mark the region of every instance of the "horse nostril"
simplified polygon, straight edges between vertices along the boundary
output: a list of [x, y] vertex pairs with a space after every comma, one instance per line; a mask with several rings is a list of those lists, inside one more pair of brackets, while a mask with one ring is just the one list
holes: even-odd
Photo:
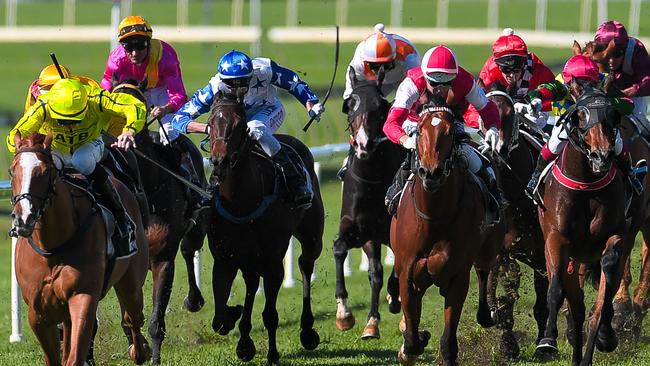
[[421, 167], [419, 167], [417, 173], [418, 171], [418, 175], [421, 179], [425, 179], [427, 175], [427, 172], [425, 168]]
[[368, 153], [365, 151], [363, 151], [359, 153], [359, 158], [362, 159], [366, 159], [368, 157]]

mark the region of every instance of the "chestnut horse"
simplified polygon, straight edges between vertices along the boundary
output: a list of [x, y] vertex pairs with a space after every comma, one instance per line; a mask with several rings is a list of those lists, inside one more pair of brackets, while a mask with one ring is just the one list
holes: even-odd
[[[500, 343], [500, 354], [507, 358], [517, 358], [520, 351], [518, 343], [513, 331], [514, 323], [514, 307], [519, 295], [519, 290], [522, 273], [518, 261], [528, 265], [533, 271], [535, 298], [533, 313], [538, 327], [536, 344], [543, 336], [548, 313], [546, 302], [548, 284], [544, 252], [544, 240], [537, 215], [537, 209], [534, 203], [525, 193], [527, 182], [532, 174], [543, 141], [539, 141], [536, 132], [529, 129], [522, 116], [516, 114], [514, 108], [513, 93], [496, 84], [486, 95], [497, 105], [502, 123], [500, 140], [496, 157], [493, 151], [493, 160], [499, 186], [509, 204], [506, 207], [504, 215], [507, 228], [502, 252], [497, 256], [497, 267], [490, 273], [488, 299], [497, 328], [503, 331]], [[500, 279], [503, 289], [503, 295], [496, 297], [497, 283]]]
[[239, 313], [226, 306], [233, 280], [238, 270], [242, 271], [246, 286], [244, 309], [239, 325], [240, 337], [237, 348], [237, 356], [244, 361], [252, 360], [256, 352], [255, 346], [250, 336], [253, 305], [260, 278], [263, 278], [265, 302], [262, 318], [268, 334], [268, 348], [267, 359], [269, 364], [276, 364], [280, 356], [278, 352], [276, 334], [279, 323], [276, 307], [278, 294], [284, 275], [283, 260], [289, 244], [290, 237], [294, 235], [301, 242], [302, 252], [298, 261], [302, 277], [303, 293], [300, 340], [305, 349], [314, 350], [320, 342], [319, 334], [313, 329], [314, 319], [311, 308], [311, 277], [315, 262], [321, 253], [324, 221], [324, 211], [317, 178], [313, 166], [313, 158], [308, 148], [297, 139], [286, 135], [275, 135], [284, 144], [290, 144], [282, 148], [294, 148], [301, 157], [310, 176], [314, 195], [311, 208], [296, 208], [285, 196], [284, 180], [272, 161], [256, 145], [248, 133], [243, 104], [244, 89], [239, 89], [236, 95], [217, 92], [208, 121], [210, 127], [211, 161], [214, 167], [211, 180], [218, 184], [213, 201], [214, 210], [208, 233], [209, 247], [214, 258], [213, 275], [212, 279], [215, 304], [215, 313], [212, 324], [213, 330], [225, 336], [232, 328]]
[[[644, 317], [650, 307], [650, 209], [640, 213], [644, 218], [636, 225], [632, 225], [631, 230], [641, 231], [643, 238], [643, 244], [641, 254], [641, 270], [639, 274], [639, 280], [632, 300], [629, 290], [632, 280], [632, 276], [630, 268], [630, 259], [626, 262], [624, 275], [620, 286], [614, 298], [614, 304], [615, 316], [613, 320], [613, 324], [616, 330], [631, 331], [634, 338], [639, 339]], [[642, 135], [649, 136], [650, 132], [644, 124], [632, 122], [629, 117], [622, 117], [621, 135], [624, 140], [628, 142], [628, 149], [634, 162], [642, 159], [650, 160], [650, 147], [647, 140]], [[609, 61], [616, 47], [612, 41], [605, 49], [593, 42], [588, 42], [583, 50], [578, 43], [574, 41], [573, 50], [574, 54], [583, 54], [596, 61], [602, 72], [609, 72]], [[650, 180], [646, 179], [644, 183], [645, 190], [644, 195], [646, 202], [650, 199]]]
[[502, 243], [505, 228], [502, 223], [491, 227], [484, 225], [486, 206], [477, 178], [472, 177], [460, 159], [453, 131], [454, 112], [437, 96], [435, 103], [424, 105], [417, 128], [417, 175], [406, 184], [397, 213], [391, 224], [391, 243], [395, 256], [395, 269], [399, 279], [401, 302], [405, 325], [404, 342], [398, 353], [398, 361], [404, 365], [412, 365], [418, 355], [422, 354], [430, 336], [429, 331], [419, 331], [423, 295], [430, 285], [438, 286], [445, 302], [444, 319], [444, 331], [440, 341], [443, 365], [455, 365], [458, 357], [457, 329], [469, 285], [471, 266], [475, 266], [479, 281], [479, 303], [477, 318], [479, 324], [486, 327], [493, 325], [487, 301], [487, 280], [489, 271], [495, 263], [496, 255]]
[[[193, 262], [194, 252], [202, 247], [206, 235], [208, 209], [197, 212], [191, 204], [191, 196], [187, 186], [138, 154], [137, 161], [150, 215], [146, 232], [150, 247], [150, 266], [153, 276], [153, 305], [148, 331], [152, 341], [152, 349], [153, 365], [161, 364], [161, 346], [166, 334], [165, 314], [171, 295], [175, 269], [175, 260], [180, 245], [188, 270], [189, 292], [183, 303], [187, 310], [194, 312], [200, 310], [205, 303], [194, 277]], [[146, 127], [136, 137], [137, 149], [148, 157], [169, 170], [180, 173], [180, 153], [174, 148], [156, 142]], [[177, 139], [183, 142], [189, 153], [196, 172], [203, 185], [207, 185], [200, 152], [186, 136], [182, 135]], [[130, 81], [114, 86], [113, 92], [131, 94], [144, 102], [144, 93]]]
[[[117, 180], [112, 180], [129, 215], [135, 224], [135, 235], [138, 251], [133, 256], [115, 261], [108, 279], [107, 239], [110, 235], [95, 198], [83, 187], [63, 174], [59, 161], [55, 162], [50, 149], [51, 136], [36, 135], [22, 139], [18, 132], [15, 139], [16, 152], [10, 170], [13, 196], [12, 231], [19, 236], [16, 249], [16, 276], [25, 301], [29, 307], [28, 316], [30, 325], [43, 349], [46, 365], [83, 365], [90, 347], [98, 301], [114, 286], [122, 311], [122, 323], [129, 328], [132, 344], [129, 348], [130, 359], [140, 365], [150, 358], [150, 349], [140, 330], [144, 323], [142, 287], [148, 271], [148, 249], [137, 201], [131, 192]], [[61, 348], [57, 325], [63, 322], [63, 347]]]
[[[613, 161], [615, 157], [614, 146], [616, 125], [620, 118], [603, 92], [583, 86], [583, 93], [565, 120], [569, 143], [565, 147], [545, 184], [544, 210], [540, 209], [539, 216], [545, 240], [545, 249], [549, 282], [548, 300], [549, 314], [544, 336], [537, 346], [539, 352], [553, 354], [557, 352], [557, 315], [562, 302], [566, 298], [572, 320], [571, 326], [574, 330], [572, 365], [592, 365], [594, 346], [604, 352], [612, 352], [619, 342], [611, 324], [613, 313], [612, 300], [621, 279], [625, 264], [634, 243], [635, 233], [626, 231], [624, 186], [622, 176]], [[599, 289], [588, 324], [588, 333], [584, 358], [582, 351], [585, 314], [584, 294], [579, 282], [579, 272], [573, 265], [574, 261], [586, 264], [599, 263], [601, 268]], [[642, 199], [636, 197], [632, 203], [632, 211], [638, 210]]]
[[[348, 128], [353, 136], [351, 142], [354, 153], [348, 156], [348, 168], [343, 182], [341, 211], [338, 238], [334, 241], [333, 250], [336, 266], [336, 299], [337, 303], [336, 324], [339, 330], [349, 330], [354, 326], [355, 318], [348, 306], [348, 297], [343, 270], [343, 265], [349, 249], [362, 247], [369, 260], [368, 276], [371, 287], [371, 304], [366, 325], [361, 336], [362, 339], [379, 338], [379, 297], [383, 282], [383, 267], [381, 261], [381, 244], [389, 244], [390, 217], [384, 204], [386, 191], [405, 156], [405, 151], [401, 146], [391, 143], [384, 134], [382, 128], [388, 112], [389, 104], [382, 94], [379, 81], [369, 81], [357, 80], [353, 69], [349, 68], [349, 74], [353, 89], [351, 94], [344, 104], [344, 110], [348, 115]], [[398, 297], [399, 286], [393, 270], [388, 280], [389, 310], [394, 313], [399, 312], [400, 308]]]

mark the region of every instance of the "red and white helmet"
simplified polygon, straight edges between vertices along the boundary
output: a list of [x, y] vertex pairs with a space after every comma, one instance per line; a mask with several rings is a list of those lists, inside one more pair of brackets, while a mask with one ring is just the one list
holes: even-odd
[[498, 38], [495, 42], [492, 47], [493, 53], [494, 58], [497, 59], [508, 56], [514, 56], [527, 57], [528, 53], [527, 46], [523, 39], [517, 35], [514, 34], [514, 30], [511, 28], [505, 28], [503, 31], [503, 35]]
[[439, 83], [445, 83], [454, 79], [458, 73], [458, 63], [455, 54], [447, 47], [443, 45], [439, 45], [428, 50], [422, 58], [421, 69], [424, 75], [427, 80]]
[[362, 61], [366, 62], [379, 63], [390, 62], [394, 60], [396, 56], [397, 47], [395, 41], [391, 35], [384, 33], [384, 25], [380, 23], [374, 26], [375, 33], [367, 38], [362, 45]]
[[577, 79], [592, 81], [593, 82], [598, 82], [600, 77], [599, 69], [596, 63], [587, 56], [581, 55], [575, 55], [568, 60], [565, 65], [562, 74], [565, 84], [569, 84], [574, 76]]

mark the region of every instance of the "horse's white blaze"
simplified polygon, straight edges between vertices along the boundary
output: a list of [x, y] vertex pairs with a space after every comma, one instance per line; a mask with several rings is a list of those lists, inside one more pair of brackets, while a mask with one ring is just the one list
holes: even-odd
[[365, 148], [368, 142], [368, 136], [363, 126], [361, 126], [356, 135], [356, 141], [359, 146]]
[[432, 117], [431, 122], [432, 125], [435, 126], [439, 125], [442, 121], [440, 118], [436, 117]]
[[[21, 190], [20, 194], [24, 194], [29, 192], [30, 187], [31, 183], [32, 173], [36, 167], [40, 166], [40, 162], [37, 158], [37, 154], [29, 152], [25, 152], [20, 155], [20, 159], [19, 164], [22, 169]], [[31, 205], [29, 200], [24, 199], [19, 201], [22, 210], [22, 214], [21, 219], [26, 223], [27, 218], [31, 213]]]

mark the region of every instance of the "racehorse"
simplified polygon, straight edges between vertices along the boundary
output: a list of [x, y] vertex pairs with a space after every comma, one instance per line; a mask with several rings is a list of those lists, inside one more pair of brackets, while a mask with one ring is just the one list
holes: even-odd
[[[594, 347], [604, 352], [611, 352], [617, 347], [618, 339], [611, 325], [613, 310], [612, 302], [614, 294], [620, 283], [625, 264], [634, 242], [634, 234], [630, 235], [626, 230], [624, 185], [622, 176], [613, 161], [616, 124], [620, 117], [601, 91], [585, 86], [573, 110], [567, 112], [566, 127], [569, 142], [563, 150], [545, 184], [544, 209], [539, 210], [540, 222], [544, 236], [549, 282], [548, 300], [549, 314], [544, 336], [537, 346], [539, 353], [557, 353], [557, 313], [565, 297], [573, 323], [574, 335], [571, 343], [573, 347], [572, 365], [592, 365]], [[578, 269], [573, 267], [575, 262], [588, 264], [600, 262], [599, 289], [588, 324], [588, 333], [584, 358], [582, 353], [583, 337], [582, 325], [585, 319], [584, 294], [579, 282]], [[638, 210], [642, 199], [635, 198], [632, 210]]]
[[505, 228], [501, 223], [491, 227], [484, 225], [487, 207], [478, 178], [470, 176], [468, 169], [461, 162], [453, 127], [454, 113], [439, 96], [429, 97], [429, 103], [423, 107], [417, 128], [416, 159], [418, 163], [416, 176], [407, 183], [397, 213], [391, 224], [391, 243], [395, 256], [395, 269], [399, 279], [400, 295], [405, 324], [404, 342], [398, 353], [398, 361], [403, 365], [412, 365], [418, 355], [422, 354], [430, 336], [429, 331], [418, 331], [422, 307], [422, 298], [427, 288], [434, 284], [438, 286], [445, 302], [444, 319], [445, 324], [440, 346], [444, 365], [455, 365], [458, 357], [457, 328], [468, 289], [471, 266], [475, 266], [479, 281], [479, 305], [477, 315], [477, 322], [484, 327], [493, 325], [487, 301], [487, 280], [489, 271], [495, 263], [496, 255], [502, 242]]
[[[133, 256], [109, 262], [107, 252], [107, 240], [111, 235], [97, 202], [80, 181], [64, 175], [60, 161], [52, 155], [50, 147], [52, 136], [35, 135], [22, 139], [19, 132], [15, 138], [16, 151], [10, 170], [12, 186], [12, 230], [18, 237], [16, 252], [16, 276], [29, 309], [28, 316], [30, 325], [43, 349], [46, 365], [83, 365], [90, 346], [98, 303], [111, 287], [115, 288], [122, 311], [122, 324], [128, 328], [132, 342], [129, 348], [129, 357], [139, 365], [150, 358], [150, 349], [141, 331], [144, 321], [142, 288], [147, 274], [148, 248], [137, 203], [131, 192], [117, 180], [112, 180], [128, 214], [135, 223], [135, 235], [138, 251]], [[61, 349], [57, 326], [63, 322], [63, 346]]]
[[[339, 330], [349, 330], [354, 326], [355, 318], [347, 304], [348, 294], [345, 285], [343, 266], [349, 249], [362, 247], [369, 259], [368, 275], [371, 287], [371, 304], [366, 325], [361, 337], [365, 339], [380, 337], [379, 326], [379, 296], [383, 283], [383, 269], [381, 261], [381, 244], [389, 244], [390, 217], [384, 205], [384, 197], [396, 171], [405, 157], [404, 149], [398, 145], [391, 143], [381, 130], [388, 113], [389, 104], [382, 94], [378, 81], [357, 81], [353, 68], [349, 68], [349, 74], [353, 89], [351, 94], [344, 105], [344, 110], [348, 115], [348, 127], [352, 136], [351, 143], [355, 153], [348, 156], [348, 168], [343, 182], [341, 211], [338, 237], [333, 245], [336, 267], [336, 296], [337, 304], [336, 323]], [[392, 271], [388, 281], [388, 289], [390, 301], [389, 310], [394, 313], [399, 312], [398, 285], [397, 279]]]
[[[504, 216], [507, 228], [502, 252], [497, 256], [497, 266], [490, 273], [488, 297], [497, 327], [503, 330], [500, 345], [500, 353], [507, 358], [517, 358], [520, 351], [518, 342], [513, 333], [514, 319], [514, 306], [519, 296], [519, 289], [522, 272], [517, 261], [521, 261], [533, 269], [534, 283], [536, 298], [533, 310], [538, 329], [536, 344], [543, 336], [548, 313], [546, 302], [546, 296], [548, 289], [548, 284], [544, 254], [544, 240], [537, 215], [537, 209], [534, 203], [525, 193], [526, 185], [535, 167], [536, 161], [543, 142], [538, 140], [538, 132], [520, 115], [516, 114], [514, 108], [513, 93], [496, 82], [486, 95], [497, 105], [502, 123], [500, 141], [497, 147], [498, 151], [492, 155], [499, 186], [509, 204], [506, 206]], [[502, 282], [503, 294], [497, 298], [496, 293], [498, 280]]]
[[301, 242], [302, 252], [298, 261], [302, 277], [303, 289], [303, 303], [300, 339], [304, 349], [314, 350], [320, 342], [319, 334], [313, 329], [314, 319], [311, 308], [311, 278], [315, 261], [321, 253], [324, 218], [324, 211], [317, 178], [313, 168], [313, 158], [308, 148], [297, 139], [286, 135], [276, 135], [281, 142], [289, 145], [282, 148], [294, 148], [301, 157], [310, 176], [314, 195], [311, 208], [297, 208], [285, 198], [284, 180], [269, 157], [255, 145], [248, 133], [243, 104], [244, 87], [230, 93], [217, 92], [208, 121], [210, 132], [211, 160], [214, 168], [211, 180], [218, 184], [213, 200], [214, 209], [208, 232], [209, 247], [214, 258], [213, 277], [213, 288], [215, 303], [215, 313], [212, 324], [213, 330], [225, 335], [232, 329], [239, 314], [226, 305], [237, 270], [241, 270], [246, 284], [246, 293], [242, 317], [239, 323], [240, 337], [237, 348], [237, 356], [244, 361], [250, 361], [256, 353], [255, 345], [250, 337], [252, 310], [259, 279], [263, 277], [265, 304], [262, 316], [268, 335], [268, 364], [275, 364], [279, 359], [276, 336], [279, 321], [276, 306], [278, 294], [284, 275], [283, 260], [292, 234]]
[[[153, 274], [153, 308], [148, 330], [152, 341], [153, 363], [160, 364], [160, 349], [166, 333], [165, 314], [170, 299], [175, 269], [175, 259], [181, 242], [182, 253], [188, 269], [189, 292], [184, 302], [185, 307], [192, 312], [200, 310], [205, 302], [195, 280], [193, 266], [194, 252], [202, 247], [207, 228], [207, 209], [196, 212], [191, 203], [191, 196], [186, 186], [154, 164], [150, 160], [174, 172], [180, 172], [180, 162], [179, 153], [173, 148], [156, 143], [146, 127], [136, 137], [137, 148], [148, 159], [138, 154], [137, 159], [140, 170], [140, 175], [149, 207], [150, 216], [146, 233], [150, 247], [150, 267]], [[200, 152], [191, 142], [182, 140], [188, 138], [181, 134], [179, 139], [189, 151], [194, 168], [202, 182], [203, 186], [207, 185]], [[114, 86], [113, 92], [130, 94], [144, 101], [145, 97], [140, 88], [129, 81]]]
[[[636, 225], [632, 225], [632, 230], [641, 231], [643, 238], [643, 245], [641, 255], [641, 269], [638, 284], [634, 292], [634, 299], [631, 298], [629, 289], [632, 279], [629, 258], [625, 265], [625, 270], [621, 284], [614, 298], [614, 307], [615, 313], [613, 324], [616, 330], [626, 331], [631, 330], [634, 338], [639, 339], [644, 317], [650, 307], [650, 257], [650, 210], [646, 210], [644, 219]], [[634, 162], [643, 159], [650, 160], [650, 147], [645, 136], [650, 135], [647, 126], [640, 122], [632, 122], [628, 116], [622, 118], [622, 124], [620, 129], [622, 138], [628, 142], [629, 152]], [[592, 41], [587, 43], [584, 49], [575, 41], [573, 45], [573, 54], [583, 54], [596, 61], [602, 72], [610, 72], [608, 63], [615, 49], [615, 45], [612, 41], [607, 47], [603, 48]], [[644, 197], [646, 201], [650, 200], [650, 180], [646, 179], [644, 183]]]

